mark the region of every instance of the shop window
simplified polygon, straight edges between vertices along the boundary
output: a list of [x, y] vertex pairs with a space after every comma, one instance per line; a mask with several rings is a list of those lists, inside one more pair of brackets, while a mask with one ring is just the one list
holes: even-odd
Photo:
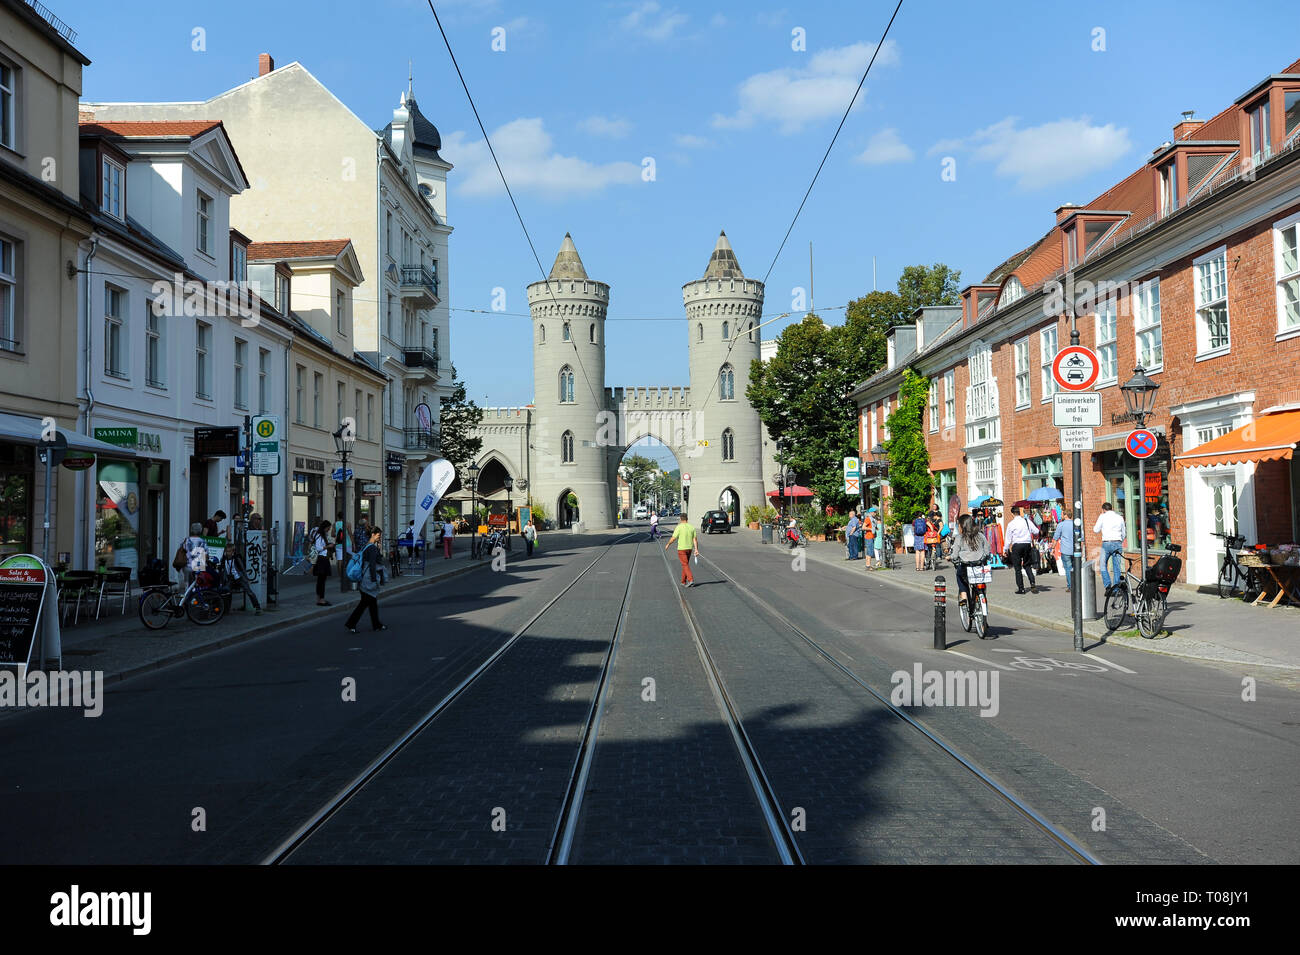
[[0, 446], [0, 557], [31, 552], [33, 547], [31, 514], [33, 502], [33, 475], [35, 467], [35, 448], [26, 445], [4, 444]]
[[[1106, 498], [1126, 523], [1126, 549], [1137, 550], [1140, 546], [1141, 523], [1140, 502], [1145, 489], [1147, 516], [1146, 534], [1149, 550], [1163, 551], [1172, 542], [1172, 515], [1168, 476], [1170, 462], [1168, 445], [1162, 438], [1155, 455], [1147, 460], [1145, 467], [1146, 488], [1139, 485], [1137, 462], [1123, 451], [1105, 452], [1102, 462], [1106, 480]], [[1086, 531], [1092, 531], [1090, 521]]]

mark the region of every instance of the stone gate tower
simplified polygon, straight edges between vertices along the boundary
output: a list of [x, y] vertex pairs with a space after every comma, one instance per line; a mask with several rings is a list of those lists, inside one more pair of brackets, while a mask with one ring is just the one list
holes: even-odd
[[615, 516], [610, 509], [609, 485], [613, 448], [598, 446], [594, 439], [600, 414], [605, 408], [605, 322], [609, 301], [610, 285], [589, 279], [571, 236], [567, 233], [547, 279], [527, 286], [534, 340], [534, 385], [537, 422], [532, 462], [534, 495], [564, 524], [563, 501], [570, 490], [579, 498], [579, 518], [590, 528], [614, 527]]
[[693, 476], [688, 509], [694, 521], [705, 511], [723, 506], [728, 499], [737, 506], [736, 518], [742, 518], [745, 506], [765, 503], [761, 458], [762, 432], [761, 420], [746, 398], [751, 362], [759, 358], [764, 284], [745, 276], [724, 231], [719, 236], [702, 278], [683, 285], [683, 298], [686, 310], [692, 418], [696, 446], [679, 459], [682, 469]]

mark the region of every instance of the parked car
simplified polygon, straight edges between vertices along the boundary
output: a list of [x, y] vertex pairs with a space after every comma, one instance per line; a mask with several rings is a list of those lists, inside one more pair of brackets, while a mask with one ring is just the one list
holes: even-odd
[[638, 505], [634, 511], [634, 519], [639, 520], [645, 520], [649, 517], [648, 508], [644, 505]]
[[707, 512], [702, 519], [701, 526], [702, 531], [710, 534], [716, 531], [731, 533], [732, 525], [727, 513], [721, 510], [713, 510]]

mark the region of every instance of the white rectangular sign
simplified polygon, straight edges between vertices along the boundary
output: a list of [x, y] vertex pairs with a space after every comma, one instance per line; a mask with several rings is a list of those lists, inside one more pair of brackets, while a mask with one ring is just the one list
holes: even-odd
[[1094, 392], [1075, 392], [1073, 393], [1058, 393], [1053, 396], [1053, 425], [1059, 428], [1101, 427], [1101, 394]]
[[1059, 429], [1061, 452], [1077, 452], [1092, 451], [1094, 447], [1094, 432], [1092, 428], [1074, 427], [1067, 427]]

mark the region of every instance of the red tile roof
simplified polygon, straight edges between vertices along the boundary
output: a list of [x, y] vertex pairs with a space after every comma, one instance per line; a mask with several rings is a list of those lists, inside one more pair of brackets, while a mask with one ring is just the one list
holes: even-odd
[[346, 248], [351, 239], [339, 239], [294, 241], [252, 242], [248, 247], [248, 259], [253, 260], [274, 260], [331, 256], [337, 256]]
[[148, 138], [181, 137], [192, 139], [222, 125], [221, 121], [203, 120], [193, 121], [164, 121], [80, 122], [80, 129], [83, 133], [112, 135], [129, 138]]

